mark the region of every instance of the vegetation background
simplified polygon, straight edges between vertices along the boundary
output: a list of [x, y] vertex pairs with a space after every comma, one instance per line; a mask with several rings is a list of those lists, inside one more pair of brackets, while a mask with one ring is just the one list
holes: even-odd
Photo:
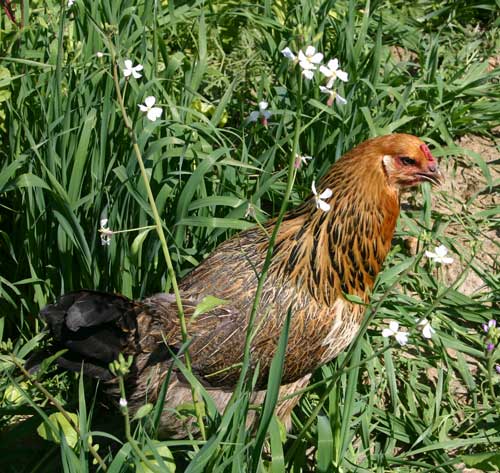
[[[482, 325], [499, 314], [498, 237], [500, 219], [498, 129], [500, 121], [498, 1], [430, 1], [266, 0], [244, 3], [235, 0], [191, 1], [55, 1], [20, 0], [11, 4], [17, 25], [9, 19], [7, 1], [0, 17], [0, 372], [0, 470], [7, 472], [99, 471], [280, 472], [498, 471], [500, 467], [500, 348], [488, 350]], [[19, 366], [49, 340], [37, 315], [40, 309], [64, 292], [87, 287], [138, 298], [172, 287], [156, 232], [151, 208], [134, 149], [121, 112], [113, 78], [113, 58], [118, 62], [120, 85], [162, 221], [177, 278], [181, 278], [227, 237], [279, 212], [287, 182], [287, 167], [297, 123], [297, 110], [301, 110], [299, 151], [314, 158], [298, 171], [290, 200], [294, 206], [310, 194], [311, 182], [346, 151], [370, 136], [398, 131], [419, 135], [429, 143], [447, 173], [447, 185], [432, 194], [427, 186], [405, 199], [393, 249], [375, 288], [367, 325], [347, 352], [318, 371], [294, 413], [292, 431], [286, 434], [273, 416], [265, 415], [255, 435], [242, 427], [250, 385], [231, 411], [220, 416], [206, 405], [206, 439], [157, 440], [154, 425], [158, 406], [146, 406], [139, 419], [130, 421], [112, 406], [107, 416], [94, 384], [47, 364], [38, 375], [28, 378]], [[288, 45], [294, 52], [313, 44], [328, 59], [336, 57], [350, 78], [339, 90], [348, 104], [328, 107], [317, 78], [300, 86], [297, 69], [279, 52]], [[380, 335], [389, 320], [397, 320], [411, 335], [404, 348]], [[446, 267], [434, 264], [422, 255], [441, 243], [448, 247], [455, 263]], [[160, 121], [149, 122], [136, 106], [152, 94], [164, 111]], [[125, 80], [121, 71], [125, 58], [144, 66], [142, 78]], [[102, 246], [98, 230], [104, 217], [112, 230], [143, 229], [113, 235], [109, 246]], [[247, 120], [263, 99], [272, 113], [267, 126]], [[423, 339], [415, 322], [425, 316], [437, 331], [431, 340]], [[79, 431], [78, 436], [60, 411], [67, 412]], [[93, 465], [95, 448], [103, 463]], [[191, 416], [191, 405], [179, 414]]]

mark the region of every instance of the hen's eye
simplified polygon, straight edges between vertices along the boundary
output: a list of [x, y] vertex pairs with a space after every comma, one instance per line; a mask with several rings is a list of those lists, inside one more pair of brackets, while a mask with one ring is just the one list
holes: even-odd
[[409, 157], [403, 156], [405, 157], [400, 157], [400, 160], [402, 164], [407, 165], [412, 165], [416, 164], [416, 163], [415, 159]]

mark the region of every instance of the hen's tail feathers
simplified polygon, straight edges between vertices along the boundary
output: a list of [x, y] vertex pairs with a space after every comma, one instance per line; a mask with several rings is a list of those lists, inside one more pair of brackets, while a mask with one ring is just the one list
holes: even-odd
[[136, 345], [137, 322], [136, 324], [137, 303], [123, 296], [87, 290], [65, 294], [54, 304], [46, 306], [40, 313], [40, 317], [46, 322], [55, 341], [57, 350], [65, 347], [68, 351], [58, 358], [57, 362], [62, 368], [79, 371], [83, 368], [84, 374], [105, 380], [113, 378], [108, 368], [109, 363], [116, 359], [119, 353], [133, 353]]

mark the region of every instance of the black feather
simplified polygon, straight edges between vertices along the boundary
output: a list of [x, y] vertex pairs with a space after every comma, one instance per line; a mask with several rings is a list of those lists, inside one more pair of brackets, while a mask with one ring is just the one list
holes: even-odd
[[134, 302], [120, 295], [109, 294], [93, 291], [79, 291], [64, 295], [54, 304], [46, 306], [40, 313], [41, 318], [47, 323], [56, 343], [56, 348], [66, 348], [70, 350], [57, 360], [58, 365], [64, 368], [79, 372], [83, 364], [84, 374], [104, 379], [112, 378], [107, 367], [131, 341], [132, 333], [136, 328], [136, 306]]

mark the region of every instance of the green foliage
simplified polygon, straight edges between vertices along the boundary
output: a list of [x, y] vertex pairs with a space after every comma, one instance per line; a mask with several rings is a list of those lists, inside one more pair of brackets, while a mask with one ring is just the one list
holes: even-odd
[[[299, 150], [315, 158], [298, 172], [291, 197], [296, 204], [310, 194], [310, 184], [343, 153], [370, 136], [398, 131], [426, 137], [443, 159], [465, 153], [455, 141], [467, 132], [489, 135], [500, 120], [498, 72], [488, 61], [498, 50], [498, 22], [491, 18], [498, 2], [386, 1], [323, 0], [240, 2], [228, 0], [86, 2], [79, 0], [71, 7], [51, 0], [25, 2], [15, 11], [20, 26], [14, 26], [3, 12], [0, 18], [0, 322], [0, 412], [2, 416], [0, 442], [9, 452], [1, 462], [3, 471], [55, 471], [54, 463], [41, 464], [39, 452], [27, 454], [11, 440], [18, 435], [33, 436], [42, 421], [44, 435], [59, 437], [60, 413], [53, 413], [45, 397], [14, 368], [10, 356], [25, 361], [45, 338], [37, 314], [46, 303], [73, 289], [88, 288], [118, 292], [135, 298], [170, 289], [171, 282], [153, 226], [151, 207], [115, 93], [111, 56], [115, 50], [120, 70], [127, 58], [144, 66], [142, 79], [119, 80], [127, 112], [131, 117], [178, 278], [186, 274], [227, 237], [278, 212], [287, 183], [287, 163], [293, 144], [297, 109], [302, 109]], [[244, 428], [253, 382], [251, 378], [225, 413], [218, 413], [208, 393], [179, 361], [179, 367], [205, 400], [208, 438], [204, 441], [191, 439], [159, 442], [154, 433], [162, 403], [146, 404], [136, 415], [131, 433], [146, 462], [128, 441], [121, 443], [111, 432], [92, 432], [92, 438], [108, 439], [115, 449], [101, 453], [109, 471], [194, 471], [393, 471], [456, 471], [459, 463], [494, 471], [499, 445], [499, 382], [493, 371], [498, 351], [486, 354], [480, 324], [497, 315], [500, 280], [481, 265], [478, 237], [498, 229], [498, 205], [467, 214], [448, 196], [449, 212], [432, 211], [430, 191], [426, 186], [401, 216], [394, 248], [374, 292], [366, 325], [351, 348], [318, 372], [295, 412], [293, 432], [286, 434], [273, 414], [283, 352], [274, 359], [271, 385], [256, 433]], [[69, 411], [78, 406], [78, 443], [63, 435], [57, 448], [66, 471], [83, 471], [92, 458], [88, 451], [93, 408], [84, 405], [94, 392], [67, 374], [54, 374], [49, 359], [36, 377]], [[301, 92], [295, 68], [280, 52], [287, 45], [295, 52], [309, 44], [340, 62], [350, 79], [338, 89], [348, 104], [328, 107], [316, 84], [304, 81]], [[459, 257], [472, 247], [472, 257], [462, 260], [464, 270], [449, 283], [440, 269], [422, 260], [423, 251], [442, 241]], [[466, 152], [488, 184], [482, 191], [467, 198], [466, 208], [499, 185], [484, 156]], [[379, 335], [387, 320], [396, 320], [412, 332], [408, 347], [396, 347]], [[152, 94], [163, 109], [162, 121], [150, 123], [136, 106]], [[246, 120], [264, 99], [273, 113], [267, 127]], [[468, 296], [459, 290], [467, 274], [476, 274], [483, 282], [483, 290]], [[437, 331], [431, 342], [420, 337], [414, 325], [425, 316]], [[100, 219], [107, 218], [111, 231], [140, 230], [113, 234], [110, 246], [100, 245]], [[402, 244], [407, 236], [418, 239], [417, 255], [409, 255]], [[197, 309], [200, 314], [225, 301], [207, 299]], [[444, 234], [448, 228], [458, 228], [464, 239], [452, 240]], [[41, 451], [55, 462], [54, 445], [46, 443]]]
[[[55, 413], [48, 416], [48, 423], [42, 422], [37, 429], [39, 435], [46, 440], [57, 443], [61, 443], [60, 436], [65, 436], [65, 441], [69, 447], [74, 448], [78, 441], [78, 435], [71, 425], [64, 417], [61, 413]], [[73, 413], [67, 413], [75, 424], [77, 424], [77, 415]]]

